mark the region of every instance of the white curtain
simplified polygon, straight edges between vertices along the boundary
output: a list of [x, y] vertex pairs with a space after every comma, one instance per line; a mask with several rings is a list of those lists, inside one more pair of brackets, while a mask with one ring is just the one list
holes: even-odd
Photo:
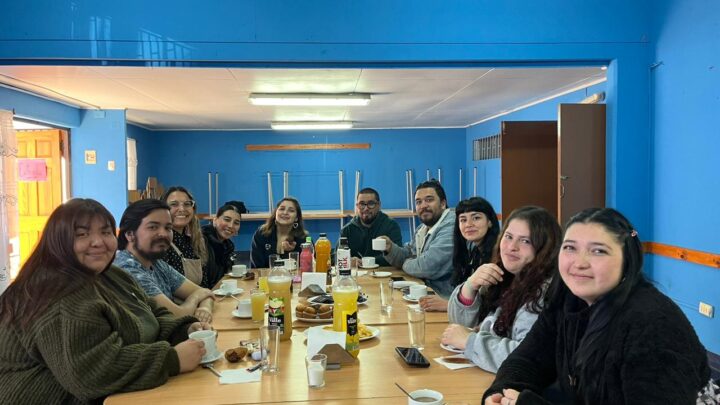
[[16, 136], [13, 126], [13, 112], [0, 110], [0, 295], [10, 283], [12, 270], [11, 257], [17, 262], [19, 258], [19, 245], [17, 240], [19, 219], [17, 205], [17, 166], [16, 162], [17, 150]]
[[127, 138], [127, 163], [128, 185], [128, 190], [137, 190], [137, 170], [138, 162], [137, 157], [136, 140], [131, 138]]

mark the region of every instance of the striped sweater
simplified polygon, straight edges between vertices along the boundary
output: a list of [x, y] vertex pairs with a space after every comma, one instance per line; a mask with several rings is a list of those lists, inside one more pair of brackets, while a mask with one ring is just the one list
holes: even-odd
[[15, 404], [88, 403], [97, 401], [113, 393], [146, 389], [162, 385], [169, 377], [179, 373], [179, 359], [172, 346], [186, 339], [189, 324], [197, 320], [192, 317], [176, 318], [164, 308], [156, 308], [132, 278], [119, 268], [112, 266], [90, 283], [53, 303], [27, 330], [22, 330], [14, 325], [0, 324], [0, 404]]

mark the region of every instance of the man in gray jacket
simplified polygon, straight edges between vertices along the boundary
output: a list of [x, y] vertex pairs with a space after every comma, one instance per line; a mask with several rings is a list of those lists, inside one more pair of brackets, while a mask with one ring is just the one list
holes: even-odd
[[399, 246], [393, 243], [386, 236], [387, 246], [384, 257], [393, 266], [401, 269], [409, 275], [422, 279], [439, 295], [447, 299], [453, 290], [452, 279], [452, 272], [453, 232], [455, 220], [454, 212], [447, 208], [447, 201], [445, 193], [440, 183], [433, 179], [417, 185], [415, 197], [416, 211], [423, 224], [417, 228], [412, 241], [404, 247]]

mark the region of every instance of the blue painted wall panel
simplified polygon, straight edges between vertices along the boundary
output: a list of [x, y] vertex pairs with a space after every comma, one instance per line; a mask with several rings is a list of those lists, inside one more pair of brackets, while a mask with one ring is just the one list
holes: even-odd
[[0, 109], [14, 111], [16, 116], [20, 118], [24, 118], [66, 128], [77, 126], [80, 122], [80, 113], [78, 109], [56, 102], [4, 87], [0, 87]]
[[[118, 222], [127, 205], [126, 123], [124, 110], [108, 110], [96, 111], [82, 110], [80, 126], [72, 130], [70, 142], [72, 162], [71, 179], [72, 197], [92, 198], [97, 200], [107, 207]], [[85, 150], [96, 150], [97, 164], [84, 164], [84, 154]], [[107, 163], [111, 160], [115, 162], [115, 171], [109, 171]]]

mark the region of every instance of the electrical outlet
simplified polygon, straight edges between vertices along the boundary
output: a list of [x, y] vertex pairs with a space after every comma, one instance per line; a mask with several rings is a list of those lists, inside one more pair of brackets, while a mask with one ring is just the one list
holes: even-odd
[[714, 309], [712, 305], [703, 302], [699, 302], [699, 313], [707, 317], [711, 318], [713, 317]]

